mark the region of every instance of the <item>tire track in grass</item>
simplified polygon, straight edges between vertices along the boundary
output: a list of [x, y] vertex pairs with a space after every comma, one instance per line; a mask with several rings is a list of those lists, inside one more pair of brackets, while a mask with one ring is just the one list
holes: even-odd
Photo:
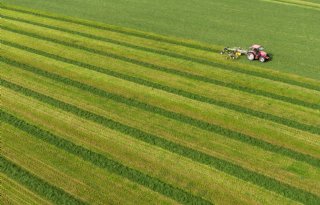
[[201, 81], [212, 84], [230, 88], [245, 92], [252, 94], [259, 95], [271, 98], [285, 102], [309, 108], [314, 109], [320, 110], [320, 104], [316, 104], [292, 98], [258, 90], [253, 89], [241, 86], [238, 86], [234, 84], [226, 83], [216, 80], [196, 75], [186, 72], [173, 69], [142, 61], [111, 53], [104, 51], [98, 50], [91, 48], [68, 42], [62, 41], [57, 39], [39, 35], [34, 33], [29, 32], [15, 29], [4, 26], [0, 26], [0, 28], [8, 31], [35, 38], [47, 41], [74, 48], [82, 50], [99, 55], [109, 57], [118, 60], [130, 63], [147, 68], [172, 74], [191, 79]]
[[[125, 166], [116, 161], [110, 159], [101, 154], [92, 151], [53, 134], [47, 131], [43, 130], [20, 119], [0, 109], [1, 121], [9, 124], [33, 136], [81, 158], [86, 161], [90, 162], [96, 166], [102, 168], [126, 178], [129, 180], [144, 186], [154, 191], [164, 195], [177, 201], [184, 204], [199, 204], [208, 205], [213, 203], [201, 198], [193, 195], [181, 189], [172, 186], [161, 181], [157, 179], [147, 175], [139, 171]], [[12, 170], [10, 168], [5, 170], [9, 175]], [[3, 160], [1, 157], [0, 159], [1, 163]]]
[[138, 108], [145, 111], [158, 114], [168, 118], [197, 127], [201, 129], [216, 133], [232, 139], [240, 141], [251, 145], [256, 146], [265, 150], [280, 154], [300, 161], [304, 161], [314, 166], [320, 167], [320, 160], [310, 160], [311, 155], [307, 157], [303, 155], [305, 154], [298, 153], [290, 149], [276, 145], [270, 143], [229, 129], [224, 128], [218, 125], [213, 124], [200, 120], [178, 113], [177, 113], [133, 99], [124, 97], [120, 95], [114, 94], [106, 91], [83, 83], [49, 72], [24, 64], [6, 58], [0, 57], [0, 62], [4, 62], [8, 64], [29, 72], [42, 76], [66, 85], [72, 86], [95, 95], [121, 103], [129, 106]]
[[[61, 110], [65, 111], [82, 118], [102, 125], [106, 127], [117, 131], [147, 143], [153, 145], [203, 164], [207, 165], [243, 180], [259, 186], [284, 196], [293, 200], [308, 204], [315, 204], [320, 201], [320, 197], [301, 189], [297, 188], [276, 180], [273, 178], [252, 171], [232, 163], [184, 146], [167, 140], [160, 137], [120, 123], [107, 118], [66, 103], [53, 98], [9, 82], [4, 80], [0, 80], [0, 85], [29, 97], [31, 97], [39, 101], [50, 105]], [[97, 154], [78, 146], [72, 144], [46, 131], [43, 131], [36, 127], [28, 124], [1, 110], [1, 119], [10, 124], [33, 134], [43, 139], [44, 138], [53, 144], [60, 146], [67, 144], [61, 148], [67, 148], [67, 151], [77, 154], [86, 159], [91, 159], [96, 156], [100, 158], [94, 160], [94, 162], [105, 163], [101, 155]], [[153, 184], [149, 185], [154, 188], [159, 188]], [[72, 151], [76, 148], [84, 151]], [[168, 190], [164, 190], [164, 194], [168, 194]], [[111, 167], [116, 167], [119, 165], [113, 165], [113, 161]], [[122, 167], [119, 164], [120, 168], [115, 168], [120, 171]], [[185, 195], [182, 199], [185, 199]]]
[[[87, 203], [78, 199], [61, 189], [55, 186], [50, 184], [25, 170], [14, 163], [5, 158], [4, 156], [0, 155], [0, 171], [10, 178], [26, 187], [30, 190], [34, 192], [56, 204], [81, 205], [87, 204]], [[4, 114], [1, 110], [1, 121], [5, 120], [4, 119]], [[20, 125], [15, 125], [18, 126]]]
[[[190, 43], [167, 38], [135, 31], [128, 31], [122, 30], [118, 28], [105, 25], [104, 26], [86, 22], [82, 20], [77, 20], [59, 16], [50, 15], [22, 9], [20, 8], [14, 8], [7, 5], [2, 4], [0, 7], [1, 8], [14, 11], [33, 15], [41, 17], [49, 18], [62, 21], [73, 23], [103, 30], [105, 30], [124, 34], [138, 37], [172, 44], [201, 50], [205, 51], [214, 52], [220, 52], [220, 50], [214, 49], [207, 46]], [[241, 73], [276, 81], [298, 86], [313, 90], [320, 91], [320, 86], [315, 85], [295, 80], [277, 76], [273, 75], [268, 75], [268, 73], [263, 73], [252, 70], [247, 70], [234, 66], [222, 64], [215, 62], [204, 60], [207, 63], [212, 64], [214, 66], [220, 65], [218, 67], [228, 70]], [[201, 60], [203, 59], [198, 59]]]
[[[188, 98], [194, 100], [210, 104], [232, 110], [238, 112], [246, 114], [266, 120], [267, 120], [290, 127], [296, 129], [308, 132], [314, 134], [320, 134], [320, 128], [310, 125], [305, 124], [292, 120], [284, 118], [271, 114], [259, 111], [222, 101], [217, 100], [193, 93], [160, 84], [135, 77], [110, 70], [106, 68], [103, 68], [89, 64], [84, 63], [52, 54], [15, 43], [3, 40], [0, 40], [0, 43], [9, 46], [43, 56], [59, 61], [81, 67], [90, 70], [101, 73], [121, 79], [135, 83], [145, 86], [157, 89], [170, 93]], [[1, 58], [5, 63], [6, 59], [9, 63], [9, 59], [5, 58]]]
[[[50, 29], [68, 33], [92, 39], [126, 47], [138, 50], [166, 56], [203, 64], [208, 65], [215, 66], [217, 63], [212, 62], [207, 60], [195, 58], [171, 52], [140, 46], [133, 44], [115, 40], [95, 35], [80, 32], [58, 27], [35, 22], [19, 18], [12, 17], [0, 14], [0, 17], [11, 20], [30, 24]], [[270, 98], [282, 101], [293, 104], [304, 106], [307, 102], [298, 99], [277, 94], [257, 89], [255, 89], [231, 83], [220, 81], [216, 79], [209, 78], [202, 76], [185, 72], [170, 68], [163, 69], [162, 67], [161, 71], [173, 74], [208, 83], [233, 89], [248, 93]], [[123, 60], [122, 56], [117, 55], [103, 51], [98, 52], [104, 52], [99, 55], [104, 55], [121, 60]], [[99, 50], [93, 50], [95, 54]], [[138, 64], [138, 60], [133, 63]], [[157, 65], [152, 64], [152, 68]], [[220, 67], [223, 65], [216, 65], [216, 66]], [[150, 68], [151, 64], [147, 66]], [[128, 58], [126, 58], [127, 63]]]

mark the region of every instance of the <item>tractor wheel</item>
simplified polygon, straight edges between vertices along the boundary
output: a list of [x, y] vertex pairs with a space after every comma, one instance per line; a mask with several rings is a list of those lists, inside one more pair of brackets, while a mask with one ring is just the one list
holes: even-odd
[[248, 53], [247, 55], [247, 59], [251, 61], [253, 61], [255, 57], [253, 53]]
[[263, 63], [264, 63], [266, 59], [265, 58], [261, 56], [260, 58], [259, 56], [259, 61]]

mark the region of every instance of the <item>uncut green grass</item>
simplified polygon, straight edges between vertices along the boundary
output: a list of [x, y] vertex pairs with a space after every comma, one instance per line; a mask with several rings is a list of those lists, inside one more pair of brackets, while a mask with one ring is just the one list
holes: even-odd
[[[274, 168], [278, 167], [277, 175], [276, 177], [289, 183], [293, 183], [300, 187], [305, 187], [307, 190], [314, 186], [314, 190], [318, 190], [317, 186], [314, 182], [318, 180], [319, 176], [316, 174], [318, 169], [307, 166], [300, 162], [295, 162], [276, 155], [271, 155], [261, 150], [239, 143], [227, 140], [218, 136], [213, 138], [213, 134], [201, 131], [197, 129], [181, 125], [181, 123], [170, 122], [170, 124], [164, 123], [165, 119], [150, 115], [144, 114], [131, 109], [130, 110], [123, 106], [115, 104], [109, 101], [107, 106], [98, 106], [100, 109], [89, 108], [87, 104], [93, 104], [97, 105], [98, 99], [93, 96], [87, 96], [85, 95], [80, 99], [73, 97], [75, 101], [79, 101], [86, 102], [85, 98], [93, 100], [80, 106], [95, 110], [105, 116], [110, 116], [110, 112], [116, 112], [115, 114], [111, 114], [112, 118], [149, 132], [158, 133], [166, 138], [204, 151], [212, 154], [222, 156], [227, 159], [231, 160], [238, 164], [244, 165], [260, 172], [269, 174], [275, 177]], [[50, 95], [58, 91], [59, 95], [69, 95], [66, 93], [72, 93], [71, 89], [65, 92], [57, 88], [50, 92]], [[141, 116], [141, 120], [137, 117], [126, 120], [121, 119], [129, 112], [135, 116]], [[235, 152], [234, 147], [236, 147], [241, 150], [246, 150], [246, 153], [239, 152]], [[302, 176], [316, 177], [313, 179], [305, 179], [301, 181]], [[146, 123], [143, 119], [152, 119], [152, 124]], [[40, 84], [33, 87], [47, 87], [46, 90], [52, 86], [45, 86]], [[42, 79], [33, 79], [29, 82], [40, 82]], [[25, 80], [27, 80], [27, 75], [23, 74]], [[117, 114], [119, 109], [123, 114]], [[288, 179], [283, 179], [283, 176], [288, 176]], [[294, 166], [298, 171], [294, 173]], [[191, 136], [197, 136], [197, 138], [191, 138]], [[111, 110], [106, 112], [100, 110]], [[296, 175], [296, 177], [292, 177], [291, 174]], [[300, 169], [303, 173], [298, 173]], [[100, 100], [103, 105], [105, 102]], [[54, 86], [54, 82], [50, 84]], [[252, 156], [257, 156], [254, 158], [250, 157]], [[17, 77], [14, 78], [19, 81]]]
[[[83, 146], [88, 147], [94, 151], [107, 154], [107, 156], [111, 156], [117, 160], [130, 166], [138, 169], [164, 180], [177, 185], [206, 198], [212, 198], [215, 202], [226, 204], [243, 203], [247, 204], [256, 203], [253, 201], [260, 201], [263, 203], [286, 203], [291, 202], [284, 198], [256, 186], [251, 185], [228, 175], [191, 161], [165, 152], [161, 149], [154, 148], [122, 135], [96, 125], [93, 123], [81, 120], [74, 117], [70, 118], [70, 115], [59, 112], [49, 107], [38, 104], [27, 98], [19, 97], [9, 96], [14, 100], [18, 100], [26, 106], [30, 104], [37, 104], [40, 110], [36, 111], [31, 114], [24, 111], [16, 111], [18, 116], [22, 116], [30, 121], [37, 124], [42, 123], [41, 127], [45, 127], [47, 130], [63, 134], [63, 137]], [[50, 116], [55, 116], [53, 123], [50, 123], [51, 119]], [[45, 114], [42, 110], [46, 110]], [[68, 123], [61, 123], [63, 121]]]
[[[10, 27], [15, 24], [19, 31], [20, 30], [32, 31], [38, 34], [53, 37], [51, 38], [61, 40], [66, 39], [66, 42], [71, 42], [100, 51], [127, 57], [140, 61], [159, 65], [168, 68], [185, 72], [186, 69], [194, 75], [199, 75], [199, 68], [204, 67], [206, 68], [205, 72], [200, 69], [201, 76], [208, 78], [207, 76], [212, 76], [212, 70], [217, 70], [213, 78], [219, 80], [230, 77], [229, 82], [254, 89], [265, 91], [277, 94], [281, 96], [285, 96], [299, 100], [317, 104], [320, 100], [316, 97], [319, 92], [309, 90], [294, 86], [290, 86], [280, 83], [275, 84], [273, 81], [267, 80], [261, 80], [261, 78], [256, 78], [240, 74], [240, 75], [235, 72], [224, 71], [219, 69], [214, 68], [197, 64], [186, 68], [182, 65], [190, 62], [183, 60], [177, 60], [174, 58], [170, 58], [160, 55], [147, 52], [138, 51], [135, 49], [129, 49], [125, 47], [81, 37], [77, 37], [77, 35], [70, 34], [27, 24], [9, 20], [10, 21], [5, 21], [4, 26], [9, 23]], [[115, 60], [114, 58], [109, 60]]]
[[[157, 33], [192, 39], [223, 46], [241, 46], [246, 47], [253, 43], [259, 43], [264, 45], [274, 56], [274, 60], [269, 63], [263, 64], [247, 62], [245, 59], [241, 60], [245, 63], [282, 71], [289, 72], [316, 79], [320, 79], [319, 68], [319, 60], [311, 55], [303, 55], [303, 51], [307, 51], [311, 53], [319, 53], [319, 48], [315, 44], [319, 41], [317, 37], [320, 33], [319, 27], [316, 22], [320, 22], [317, 10], [308, 9], [260, 1], [248, 1], [244, 2], [235, 0], [219, 1], [184, 2], [180, 0], [171, 1], [165, 4], [160, 0], [151, 2], [147, 1], [138, 1], [124, 2], [114, 1], [102, 2], [98, 0], [94, 0], [89, 2], [81, 0], [71, 1], [55, 2], [23, 0], [4, 0], [3, 2], [51, 12], [59, 13], [65, 15], [88, 19], [101, 22]], [[289, 8], [291, 12], [286, 12]], [[305, 33], [306, 29], [309, 33]]]
[[[75, 195], [80, 197], [84, 200], [89, 203], [105, 204], [110, 203], [129, 203], [134, 204], [139, 202], [149, 204], [153, 204], [155, 200], [165, 204], [175, 204], [175, 202], [163, 196], [114, 174], [96, 167], [89, 163], [82, 160], [75, 156], [58, 149], [51, 145], [36, 139], [32, 136], [21, 131], [5, 123], [4, 128], [7, 134], [2, 138], [6, 148], [4, 149], [5, 155], [15, 161], [19, 164], [45, 180], [54, 184]], [[46, 147], [45, 151], [42, 147]], [[111, 188], [114, 191], [110, 192]]]

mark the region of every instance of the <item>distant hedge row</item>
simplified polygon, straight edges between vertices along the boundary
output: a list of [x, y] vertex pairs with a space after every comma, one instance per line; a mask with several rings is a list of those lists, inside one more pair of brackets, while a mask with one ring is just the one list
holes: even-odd
[[[252, 171], [232, 163], [184, 146], [167, 140], [156, 135], [147, 133], [136, 128], [125, 125], [105, 117], [82, 109], [70, 104], [58, 100], [23, 87], [1, 79], [0, 81], [0, 85], [33, 98], [57, 108], [73, 114], [84, 119], [86, 119], [127, 135], [155, 146], [157, 146], [176, 154], [189, 158], [197, 162], [208, 165], [214, 168], [241, 179], [249, 182], [297, 201], [307, 204], [316, 204], [320, 199], [318, 196], [303, 190], [281, 182], [275, 179]], [[23, 123], [4, 112], [1, 113], [1, 118], [21, 129], [23, 128]], [[37, 135], [40, 133], [49, 133], [47, 132], [40, 132], [39, 129], [33, 126], [32, 130], [32, 134]], [[60, 143], [50, 134], [50, 141], [55, 144], [59, 145]], [[163, 195], [168, 193], [164, 190], [163, 190]], [[28, 125], [28, 129], [23, 129], [26, 131], [30, 129]], [[162, 188], [156, 191], [160, 192]], [[153, 187], [152, 184], [149, 186]]]
[[[99, 167], [119, 175], [148, 188], [171, 198], [183, 204], [191, 204], [208, 205], [213, 203], [199, 197], [195, 196], [181, 189], [172, 186], [157, 179], [147, 175], [137, 170], [125, 166], [116, 161], [108, 158], [101, 154], [92, 151], [81, 146], [75, 144], [63, 138], [41, 129], [22, 120], [4, 111], [0, 110], [1, 120], [18, 128], [34, 136], [35, 137], [66, 151], [79, 157]], [[31, 176], [24, 174], [17, 175], [10, 164], [6, 163], [4, 167], [7, 175], [14, 178], [18, 178], [19, 182], [23, 182]], [[61, 200], [65, 200], [61, 190], [56, 197], [55, 192], [50, 190], [50, 186], [42, 185], [33, 188], [37, 183], [30, 181], [29, 186], [34, 189], [40, 189], [41, 193], [46, 191], [48, 188], [48, 192], [53, 194], [55, 199], [61, 193]], [[0, 162], [6, 162], [0, 156]], [[41, 183], [45, 185], [45, 182]]]
[[[0, 8], [2, 8], [18, 12], [30, 14], [41, 17], [49, 18], [62, 21], [73, 23], [86, 26], [95, 28], [124, 34], [138, 37], [172, 44], [205, 51], [214, 52], [218, 52], [217, 50], [212, 48], [208, 46], [187, 42], [180, 41], [173, 39], [168, 38], [150, 34], [140, 32], [125, 30], [112, 26], [103, 25], [99, 25], [79, 20], [64, 17], [45, 14], [11, 7], [4, 5], [0, 5]], [[212, 66], [218, 66], [224, 69], [232, 71], [246, 74], [268, 79], [302, 87], [315, 90], [320, 91], [320, 86], [318, 86], [290, 79], [268, 74], [269, 73], [263, 73], [258, 71], [241, 69], [241, 68], [234, 66], [221, 64], [214, 62], [202, 59], [192, 58], [194, 62], [198, 62], [204, 64]]]
[[[23, 185], [33, 192], [34, 192], [56, 204], [67, 205], [83, 205], [88, 203], [76, 198], [63, 190], [53, 185], [52, 185], [45, 181], [30, 173], [4, 157], [4, 156], [0, 155], [0, 171], [10, 178], [14, 180]], [[6, 121], [4, 114], [6, 114], [0, 111], [1, 121]]]
[[[2, 61], [19, 68], [56, 81], [60, 83], [63, 83], [80, 89], [99, 96], [105, 98], [109, 99], [150, 112], [164, 116], [202, 129], [216, 133], [224, 136], [230, 138], [261, 148], [265, 150], [284, 155], [291, 158], [308, 163], [314, 166], [320, 167], [320, 160], [308, 155], [303, 154], [284, 147], [278, 146], [264, 141], [248, 135], [241, 133], [213, 124], [200, 120], [192, 118], [182, 114], [174, 112], [133, 99], [114, 94], [98, 88], [73, 80], [62, 76], [39, 69], [35, 67], [14, 61], [0, 56], [0, 62]], [[3, 83], [8, 83], [4, 81]]]
[[[37, 38], [48, 41], [71, 47], [94, 53], [100, 55], [131, 63], [140, 66], [180, 76], [195, 80], [203, 81], [204, 82], [217, 85], [234, 89], [252, 94], [258, 95], [274, 99], [283, 101], [289, 103], [306, 107], [320, 110], [320, 104], [316, 104], [289, 97], [284, 96], [273, 93], [251, 88], [246, 87], [213, 79], [202, 76], [197, 75], [182, 71], [146, 62], [123, 56], [108, 52], [86, 47], [81, 45], [59, 40], [54, 38], [51, 38], [33, 33], [15, 29], [9, 28], [4, 26], [0, 26], [0, 28], [35, 38]], [[195, 62], [201, 61], [205, 61], [207, 60], [198, 59], [185, 56], [178, 54], [171, 54], [167, 52], [167, 55], [171, 55], [171, 57], [178, 57], [178, 55], [185, 60], [189, 60]], [[212, 66], [218, 66], [220, 68], [224, 67], [229, 68], [229, 65], [219, 64], [214, 62], [208, 61]], [[31, 23], [26, 20], [20, 20], [23, 22]], [[8, 18], [7, 16], [0, 15], [0, 17]], [[130, 47], [138, 48], [139, 47], [134, 45]], [[48, 28], [51, 28], [51, 26], [43, 25]], [[66, 30], [60, 28], [58, 30]], [[17, 19], [15, 18], [8, 17], [12, 19]], [[31, 22], [34, 24], [39, 24], [37, 23]], [[76, 33], [79, 35], [79, 32]], [[218, 64], [214, 65], [213, 64]]]

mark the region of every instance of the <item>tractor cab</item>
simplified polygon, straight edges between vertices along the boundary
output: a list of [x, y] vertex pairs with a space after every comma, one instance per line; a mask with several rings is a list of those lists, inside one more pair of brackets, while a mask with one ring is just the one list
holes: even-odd
[[247, 53], [247, 56], [248, 60], [252, 61], [253, 60], [259, 60], [260, 62], [264, 62], [269, 59], [269, 58], [268, 54], [264, 51], [264, 47], [260, 45], [256, 44], [252, 45], [249, 49]]

